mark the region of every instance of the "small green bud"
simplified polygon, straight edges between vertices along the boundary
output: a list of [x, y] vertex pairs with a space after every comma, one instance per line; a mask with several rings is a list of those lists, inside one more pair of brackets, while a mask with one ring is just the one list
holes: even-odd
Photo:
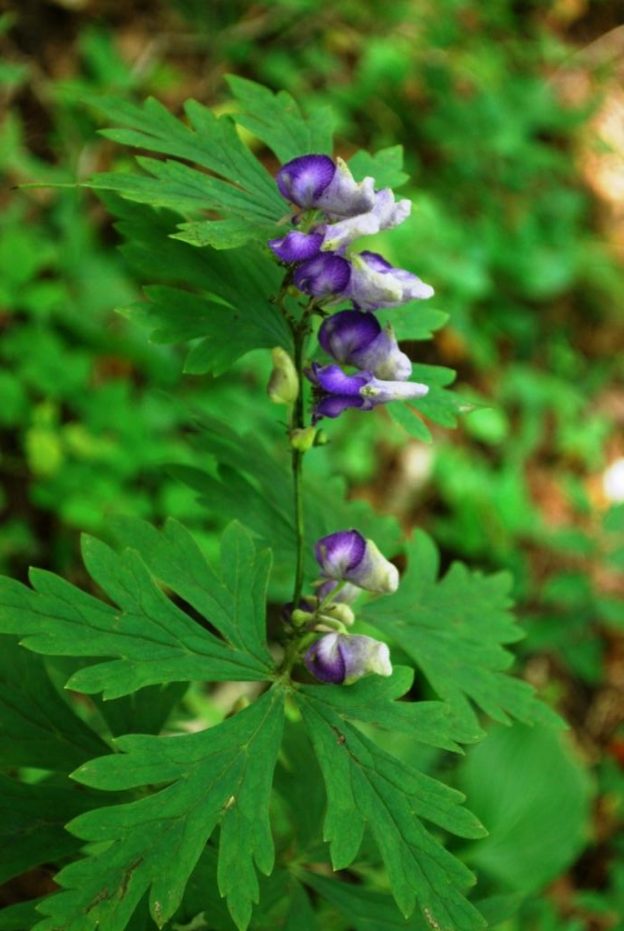
[[342, 624], [348, 626], [352, 625], [356, 619], [353, 611], [350, 606], [344, 603], [334, 603], [327, 606], [323, 609], [323, 614], [337, 620]]
[[310, 426], [306, 428], [296, 429], [291, 432], [290, 437], [291, 444], [293, 448], [301, 452], [307, 452], [312, 446], [316, 445], [316, 437], [318, 432], [315, 427]]
[[323, 446], [329, 444], [329, 437], [327, 433], [322, 429], [318, 429], [316, 432], [314, 443], [315, 446]]
[[292, 404], [299, 395], [299, 378], [293, 362], [289, 354], [281, 347], [277, 347], [272, 350], [273, 368], [267, 388], [267, 392], [272, 402], [280, 404]]
[[314, 619], [315, 614], [299, 609], [294, 609], [291, 614], [291, 620], [295, 626], [302, 626], [307, 623]]

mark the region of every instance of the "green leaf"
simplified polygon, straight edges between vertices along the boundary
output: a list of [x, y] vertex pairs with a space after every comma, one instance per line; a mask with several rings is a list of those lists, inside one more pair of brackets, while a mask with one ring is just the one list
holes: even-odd
[[173, 227], [172, 214], [154, 212], [107, 196], [106, 202], [110, 209], [123, 218], [117, 228], [127, 241], [122, 250], [125, 256], [141, 277], [155, 283], [146, 290], [149, 301], [122, 308], [121, 312], [152, 330], [152, 339], [157, 342], [175, 342], [198, 338], [202, 340], [192, 349], [192, 372], [224, 371], [234, 359], [254, 348], [281, 346], [292, 352], [292, 335], [273, 299], [279, 290], [283, 273], [265, 250], [255, 244], [225, 252], [212, 249], [196, 250], [170, 238]]
[[[97, 657], [101, 660], [73, 674], [67, 686], [88, 693], [103, 691], [105, 698], [118, 698], [146, 685], [194, 680], [260, 680], [270, 678], [272, 662], [263, 634], [265, 594], [271, 562], [268, 551], [257, 552], [247, 531], [236, 523], [225, 533], [222, 544], [222, 567], [216, 570], [209, 565], [187, 531], [172, 520], [159, 538], [165, 548], [167, 564], [178, 569], [174, 577], [163, 570], [164, 582], [204, 617], [204, 626], [168, 598], [136, 551], [128, 548], [119, 554], [94, 538], [85, 538], [83, 548], [85, 564], [92, 578], [118, 607], [112, 607], [49, 573], [35, 570], [30, 574], [34, 591], [9, 579], [0, 579], [0, 629], [23, 636], [23, 645], [36, 652], [58, 655]], [[146, 532], [140, 529], [128, 538], [142, 540]], [[116, 657], [104, 662], [101, 657]]]
[[[220, 248], [230, 248], [232, 244], [231, 222], [237, 222], [236, 246], [271, 231], [284, 212], [284, 203], [271, 176], [241, 140], [230, 117], [217, 117], [208, 109], [192, 100], [185, 104], [186, 123], [177, 119], [158, 101], [150, 98], [141, 106], [111, 98], [95, 98], [90, 101], [124, 128], [104, 130], [103, 134], [115, 142], [173, 157], [165, 161], [139, 157], [137, 161], [147, 174], [102, 173], [87, 184], [98, 190], [116, 191], [124, 198], [157, 207], [166, 207], [184, 215], [191, 215], [200, 210], [216, 211], [224, 215], [226, 226], [212, 226], [212, 240], [219, 240]], [[200, 171], [185, 163], [190, 162], [205, 170]]]
[[483, 732], [456, 715], [447, 703], [435, 701], [396, 701], [409, 691], [413, 683], [414, 671], [409, 667], [395, 666], [391, 677], [372, 676], [363, 679], [346, 688], [342, 686], [327, 685], [321, 690], [314, 690], [316, 701], [328, 704], [341, 718], [372, 724], [393, 733], [408, 733], [418, 742], [443, 749], [462, 752], [459, 743], [470, 743], [482, 739]]
[[31, 931], [39, 917], [36, 907], [43, 899], [37, 899], [3, 907], [0, 911], [0, 931]]
[[[211, 417], [204, 416], [200, 423], [199, 447], [203, 459], [210, 457], [219, 464], [216, 476], [192, 467], [173, 467], [172, 473], [201, 493], [200, 500], [210, 508], [211, 515], [225, 518], [238, 517], [263, 540], [270, 543], [275, 559], [275, 584], [291, 585], [295, 531], [292, 504], [292, 469], [285, 449], [281, 460], [256, 432], [239, 436], [230, 425]], [[344, 482], [332, 474], [331, 467], [312, 452], [309, 457], [311, 461], [303, 482], [304, 503], [306, 515], [306, 571], [312, 581], [318, 572], [313, 553], [312, 541], [342, 526], [356, 525], [365, 536], [371, 536], [385, 552], [392, 553], [400, 547], [400, 533], [395, 519], [376, 516], [365, 501], [346, 501]]]
[[458, 714], [475, 720], [470, 701], [496, 720], [509, 724], [510, 716], [526, 721], [560, 722], [556, 715], [536, 699], [533, 688], [527, 683], [506, 674], [513, 657], [503, 646], [524, 636], [511, 614], [509, 594], [512, 579], [505, 573], [489, 576], [470, 570], [460, 563], [454, 563], [444, 577], [438, 581], [439, 556], [433, 543], [425, 533], [417, 531], [408, 549], [408, 567], [395, 594], [364, 607], [368, 619], [401, 647], [423, 672], [438, 695], [450, 702]]
[[328, 795], [328, 804], [323, 836], [329, 842], [334, 869], [343, 869], [350, 865], [358, 854], [366, 826], [370, 829], [380, 852], [397, 905], [407, 918], [417, 905], [431, 925], [443, 931], [471, 931], [484, 927], [482, 918], [463, 896], [461, 890], [473, 881], [471, 873], [443, 847], [422, 825], [420, 817], [465, 837], [483, 836], [483, 828], [469, 812], [461, 807], [462, 795], [392, 757], [359, 732], [323, 700], [324, 686], [298, 689], [296, 697], [320, 764]]
[[194, 374], [212, 373], [218, 375], [229, 369], [238, 358], [255, 349], [282, 346], [290, 351], [292, 341], [284, 321], [266, 296], [263, 301], [253, 301], [234, 307], [212, 301], [205, 296], [163, 286], [154, 286], [146, 289], [149, 304], [132, 305], [123, 312], [128, 316], [137, 318], [153, 330], [152, 339], [156, 342], [171, 343], [200, 337], [201, 341], [192, 348], [185, 363], [185, 371]]
[[18, 645], [12, 637], [1, 636], [0, 641], [0, 766], [7, 768], [26, 766], [68, 772], [89, 758], [108, 752], [108, 746], [84, 723], [72, 711], [67, 702], [62, 699], [52, 684], [42, 660]]
[[159, 282], [183, 282], [184, 288], [156, 285], [146, 288], [148, 303], [136, 303], [122, 309], [123, 314], [150, 328], [153, 341], [170, 343], [200, 338], [201, 342], [194, 346], [186, 363], [186, 370], [195, 374], [210, 372], [221, 374], [239, 357], [254, 349], [281, 346], [292, 352], [292, 335], [273, 299], [279, 289], [282, 275], [277, 265], [256, 245], [224, 252], [212, 249], [197, 252], [167, 238], [171, 228], [161, 217], [160, 230], [138, 213], [131, 225], [122, 224], [122, 229], [132, 241], [125, 249], [141, 273]]
[[176, 683], [165, 685], [148, 686], [121, 698], [105, 701], [98, 695], [91, 696], [114, 736], [129, 733], [155, 734], [159, 733], [188, 688], [187, 683]]
[[246, 928], [259, 891], [255, 868], [268, 875], [273, 868], [274, 850], [268, 815], [272, 779], [283, 727], [283, 694], [275, 687], [238, 715], [203, 733], [171, 737], [129, 736], [116, 741], [121, 753], [85, 763], [74, 775], [81, 783], [101, 789], [127, 789], [149, 785], [164, 786], [141, 800], [85, 813], [70, 823], [69, 829], [80, 838], [98, 844], [91, 856], [67, 867], [56, 877], [64, 891], [42, 903], [41, 909], [49, 916], [36, 926], [36, 931], [81, 931], [87, 927], [107, 931], [122, 931], [145, 892], [150, 889], [150, 912], [159, 927], [163, 927], [180, 905], [187, 881], [215, 827], [220, 824], [218, 878], [220, 890], [239, 929]]
[[0, 774], [0, 883], [42, 864], [55, 863], [78, 851], [80, 843], [64, 830], [64, 825], [70, 820], [94, 805], [93, 793], [78, 792], [75, 787], [64, 788], [43, 783], [31, 786]]
[[266, 226], [253, 226], [243, 219], [233, 217], [228, 219], [195, 221], [179, 224], [177, 232], [171, 237], [200, 248], [210, 246], [216, 249], [229, 249], [239, 247], [253, 239], [264, 244], [271, 238], [275, 231], [274, 224]]
[[317, 874], [301, 871], [300, 876], [302, 881], [338, 910], [355, 931], [431, 931], [432, 926], [419, 913], [406, 918], [399, 913], [391, 896], [352, 883], [338, 882]]
[[349, 166], [356, 180], [362, 180], [366, 176], [372, 176], [375, 180], [375, 187], [379, 189], [387, 187], [395, 188], [400, 186], [409, 180], [409, 175], [403, 171], [403, 148], [400, 144], [382, 149], [373, 154], [361, 149], [349, 159]]
[[476, 406], [444, 387], [455, 379], [455, 372], [448, 368], [414, 363], [412, 373], [412, 380], [428, 385], [429, 391], [424, 397], [404, 403], [396, 403], [389, 405], [389, 410], [395, 420], [412, 435], [425, 442], [431, 442], [432, 436], [422, 419], [423, 413], [429, 420], [446, 427], [454, 427], [457, 423], [457, 414], [468, 413]]
[[427, 303], [419, 301], [385, 311], [380, 311], [375, 314], [383, 324], [391, 324], [398, 340], [422, 341], [431, 339], [434, 333], [444, 325], [450, 316], [446, 313], [433, 308]]
[[[475, 845], [467, 854], [472, 864], [506, 889], [528, 894], [533, 893], [563, 873], [574, 861], [586, 844], [590, 823], [590, 788], [588, 774], [561, 735], [542, 727], [529, 727], [516, 724], [511, 728], [493, 727], [487, 738], [467, 759], [460, 770], [460, 784], [489, 830], [489, 836]], [[490, 775], [496, 772], [496, 791], [492, 793]]]
[[236, 122], [251, 132], [271, 149], [282, 163], [302, 155], [313, 153], [332, 154], [332, 138], [335, 121], [331, 107], [319, 107], [306, 117], [292, 97], [285, 91], [274, 93], [262, 85], [234, 75], [229, 75], [226, 79], [235, 97], [242, 109], [233, 116]]

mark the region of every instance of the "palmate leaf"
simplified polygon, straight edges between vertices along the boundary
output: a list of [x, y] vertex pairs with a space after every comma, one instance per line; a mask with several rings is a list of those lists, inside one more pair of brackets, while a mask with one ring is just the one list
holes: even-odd
[[231, 74], [226, 79], [241, 109], [233, 115], [234, 120], [251, 132], [271, 149], [282, 163], [298, 156], [310, 153], [332, 154], [332, 138], [335, 121], [332, 108], [321, 106], [306, 116], [293, 98], [285, 91], [274, 93], [262, 85]]
[[117, 698], [147, 685], [194, 680], [260, 680], [270, 678], [273, 663], [264, 638], [264, 607], [271, 560], [269, 551], [257, 551], [248, 532], [238, 524], [231, 525], [222, 538], [221, 567], [211, 568], [187, 531], [172, 520], [163, 532], [169, 565], [176, 568], [175, 578], [167, 574], [171, 590], [207, 620], [204, 627], [168, 598], [136, 550], [127, 548], [119, 554], [97, 540], [86, 538], [83, 548], [85, 563], [92, 578], [110, 598], [115, 607], [101, 601], [48, 572], [34, 571], [30, 574], [33, 590], [9, 579], [0, 579], [0, 631], [21, 635], [24, 646], [34, 651], [54, 655], [99, 657], [98, 661], [73, 675], [67, 686], [87, 693], [104, 692], [104, 697]]
[[420, 914], [415, 913], [408, 918], [403, 917], [397, 910], [392, 898], [388, 895], [362, 886], [337, 882], [321, 875], [301, 871], [300, 876], [301, 880], [322, 898], [333, 905], [343, 916], [355, 931], [431, 931], [432, 925]]
[[361, 180], [366, 176], [372, 176], [375, 180], [377, 189], [388, 187], [395, 188], [400, 186], [409, 180], [409, 175], [403, 171], [403, 148], [400, 144], [377, 151], [374, 155], [364, 150], [360, 150], [349, 159], [349, 166], [356, 180]]
[[151, 340], [161, 343], [185, 342], [192, 339], [200, 340], [191, 350], [185, 368], [195, 374], [209, 372], [220, 375], [238, 358], [256, 348], [282, 346], [292, 352], [292, 338], [288, 327], [272, 299], [279, 290], [282, 274], [276, 263], [256, 245], [225, 251], [191, 249], [169, 237], [173, 227], [172, 215], [164, 211], [157, 213], [107, 196], [106, 204], [120, 219], [118, 229], [128, 242], [122, 247], [124, 255], [141, 276], [154, 283], [146, 289], [147, 301], [121, 308], [121, 312], [151, 330]]
[[389, 410], [393, 417], [408, 433], [425, 442], [432, 442], [432, 436], [421, 415], [435, 423], [447, 427], [454, 427], [457, 423], [457, 418], [460, 413], [467, 413], [474, 409], [473, 405], [446, 387], [455, 380], [455, 372], [451, 369], [439, 366], [414, 363], [412, 369], [412, 380], [429, 385], [429, 391], [424, 397], [404, 403], [396, 403], [389, 405]]
[[[202, 239], [224, 248], [240, 245], [250, 239], [267, 239], [274, 233], [276, 224], [286, 212], [284, 204], [269, 173], [241, 140], [232, 119], [228, 116], [218, 117], [209, 109], [192, 100], [185, 104], [186, 123], [177, 119], [158, 101], [149, 98], [142, 106], [107, 98], [95, 98], [90, 102], [123, 128], [103, 130], [103, 135], [121, 144], [169, 156], [166, 161], [138, 157], [137, 162], [145, 173], [102, 173], [87, 184], [95, 189], [113, 191], [127, 199], [157, 207], [166, 207], [186, 217], [196, 216], [200, 210], [220, 213], [225, 219], [195, 221], [190, 229], [203, 230]], [[197, 245], [203, 242], [189, 236], [189, 226], [183, 223], [180, 237]], [[232, 223], [237, 231], [232, 238]]]
[[[323, 836], [329, 841], [333, 868], [347, 868], [358, 855], [367, 826], [371, 831], [384, 863], [393, 895], [402, 913], [407, 917], [418, 907], [431, 926], [444, 931], [475, 931], [484, 927], [483, 919], [460, 891], [473, 882], [472, 874], [426, 830], [420, 819], [424, 819], [463, 837], [475, 838], [485, 835], [482, 826], [461, 804], [464, 796], [408, 766], [384, 751], [352, 725], [348, 719], [361, 717], [360, 709], [354, 712], [339, 705], [336, 695], [328, 701], [326, 688], [304, 686], [296, 691], [296, 698], [321, 768], [327, 791], [328, 803]], [[370, 720], [371, 710], [366, 708], [365, 719]]]
[[108, 746], [82, 721], [76, 716], [54, 688], [41, 658], [30, 653], [19, 646], [13, 637], [0, 636], [0, 769], [27, 766], [67, 773], [89, 758], [108, 752]]
[[97, 804], [94, 793], [81, 792], [67, 782], [67, 787], [43, 783], [31, 785], [0, 775], [0, 884], [38, 865], [54, 863], [78, 852], [80, 843], [63, 829], [68, 821]]
[[148, 888], [150, 911], [157, 925], [162, 928], [179, 907], [186, 883], [216, 826], [220, 824], [218, 885], [239, 928], [246, 928], [259, 893], [255, 867], [267, 875], [273, 868], [274, 850], [268, 815], [271, 785], [283, 728], [283, 694], [276, 686], [238, 715], [203, 733], [172, 737], [128, 736], [116, 741], [120, 754], [100, 758], [82, 766], [73, 776], [85, 785], [106, 790], [128, 789], [150, 785], [163, 786], [154, 793], [137, 801], [92, 811], [75, 818], [68, 827], [74, 835], [99, 845], [94, 854], [63, 869], [56, 879], [65, 891], [46, 900], [40, 908], [48, 916], [36, 926], [36, 931], [122, 931]]
[[506, 674], [514, 658], [504, 645], [515, 642], [523, 636], [510, 611], [510, 578], [505, 572], [487, 577], [456, 562], [443, 578], [438, 580], [439, 557], [433, 542], [425, 533], [417, 531], [408, 548], [408, 567], [396, 594], [364, 607], [367, 618], [401, 647], [423, 672], [438, 695], [449, 702], [458, 714], [477, 721], [471, 702], [494, 719], [507, 724], [512, 716], [528, 723], [539, 721], [554, 723], [559, 720], [549, 708], [538, 701], [530, 684]]

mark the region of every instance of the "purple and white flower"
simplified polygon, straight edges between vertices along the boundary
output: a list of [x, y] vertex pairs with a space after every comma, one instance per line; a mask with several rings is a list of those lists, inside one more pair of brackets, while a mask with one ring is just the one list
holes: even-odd
[[357, 531], [352, 529], [336, 532], [319, 539], [315, 545], [315, 555], [323, 575], [328, 579], [336, 581], [346, 581], [368, 591], [380, 593], [388, 593], [396, 591], [399, 583], [399, 576], [397, 568], [383, 556], [374, 542], [365, 538]]
[[411, 201], [403, 199], [397, 203], [390, 188], [385, 188], [380, 191], [376, 192], [373, 206], [368, 212], [356, 215], [324, 227], [323, 251], [342, 251], [353, 241], [365, 235], [373, 235], [381, 231], [398, 226], [408, 217], [411, 211]]
[[386, 644], [366, 636], [335, 633], [328, 633], [310, 646], [305, 655], [304, 660], [306, 667], [313, 676], [322, 682], [338, 684], [350, 684], [367, 675], [374, 674], [390, 677], [392, 670], [389, 649]]
[[383, 329], [374, 315], [354, 310], [345, 310], [326, 318], [320, 328], [318, 335], [319, 342], [323, 349], [341, 364], [351, 365], [371, 372], [376, 378], [405, 381], [411, 376], [412, 365], [408, 356], [400, 350], [393, 332], [390, 326]]
[[365, 251], [352, 257], [349, 282], [343, 296], [351, 298], [356, 306], [363, 311], [372, 311], [380, 308], [397, 307], [410, 300], [430, 298], [434, 293], [434, 289], [415, 275], [403, 269], [394, 267], [379, 254]]
[[422, 397], [428, 393], [429, 387], [417, 382], [384, 380], [378, 379], [369, 371], [362, 371], [349, 376], [338, 365], [319, 366], [314, 362], [312, 367], [306, 371], [307, 378], [317, 387], [313, 418], [315, 422], [323, 416], [335, 418], [348, 408], [355, 408], [365, 411], [371, 410], [378, 405], [397, 400], [404, 400]]
[[354, 240], [366, 235], [373, 235], [383, 230], [397, 226], [405, 220], [411, 211], [411, 202], [406, 199], [395, 202], [394, 194], [388, 187], [375, 193], [373, 206], [369, 211], [342, 219], [334, 223], [320, 223], [308, 232], [294, 230], [282, 237], [269, 240], [268, 245], [280, 260], [287, 263], [294, 263], [313, 258], [321, 251], [342, 253]]
[[280, 168], [276, 177], [277, 184], [282, 196], [304, 210], [313, 209], [320, 209], [332, 217], [348, 217], [367, 212], [373, 207], [375, 199], [374, 179], [369, 177], [360, 182], [356, 182], [345, 162], [338, 157], [335, 162], [326, 155], [310, 154], [293, 159]]
[[320, 297], [340, 296], [345, 290], [349, 284], [351, 269], [350, 262], [334, 253], [322, 253], [317, 256], [301, 263], [295, 269], [293, 276], [293, 281], [296, 287], [300, 290], [313, 296]]
[[302, 262], [313, 258], [319, 254], [325, 237], [322, 232], [305, 233], [297, 230], [292, 230], [283, 237], [269, 240], [268, 245], [277, 257], [282, 261], [286, 263]]

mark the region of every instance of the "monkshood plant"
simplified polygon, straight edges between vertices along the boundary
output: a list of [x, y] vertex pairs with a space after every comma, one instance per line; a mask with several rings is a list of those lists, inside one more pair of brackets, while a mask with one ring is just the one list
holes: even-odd
[[[32, 571], [30, 588], [6, 579], [0, 586], [3, 728], [0, 734], [5, 804], [23, 813], [5, 846], [4, 878], [43, 863], [59, 865], [58, 890], [19, 913], [35, 931], [122, 931], [126, 928], [217, 929], [425, 928], [465, 931], [486, 927], [475, 896], [467, 897], [474, 880], [450, 835], [475, 840], [486, 832], [457, 791], [430, 774], [441, 751], [456, 751], [482, 737], [479, 713], [501, 722], [555, 720], [526, 683], [506, 674], [512, 657], [504, 646], [521, 636], [509, 610], [507, 577], [486, 577], [457, 563], [440, 579], [436, 547], [422, 531], [403, 544], [395, 522], [346, 497], [322, 464], [335, 417], [378, 417], [377, 406], [395, 413], [420, 439], [429, 435], [422, 418], [450, 426], [463, 403], [446, 388], [453, 373], [412, 362], [397, 340], [426, 338], [442, 320], [424, 304], [434, 289], [357, 241], [405, 221], [411, 205], [392, 191], [404, 181], [400, 151], [360, 152], [347, 163], [332, 153], [331, 114], [323, 109], [306, 117], [291, 98], [234, 77], [235, 114], [219, 118], [193, 101], [186, 106], [187, 121], [177, 120], [153, 99], [141, 107], [117, 100], [96, 101], [121, 127], [105, 133], [116, 142], [167, 156], [138, 158], [139, 169], [101, 175], [90, 181], [119, 217], [127, 255], [150, 281], [146, 303], [125, 311], [150, 325], [156, 340], [193, 343], [184, 367], [194, 374], [222, 374], [253, 349], [273, 353], [266, 405], [288, 412], [288, 423], [240, 435], [225, 419], [200, 419], [197, 440], [212, 469], [183, 468], [178, 475], [199, 490], [213, 524], [222, 525], [219, 559], [209, 558], [193, 536], [174, 520], [161, 529], [130, 518], [110, 520], [110, 545], [88, 537], [83, 544], [85, 566], [95, 585], [89, 593], [47, 572]], [[183, 733], [180, 698], [191, 683], [239, 683], [219, 722]], [[279, 164], [272, 174], [241, 139], [242, 128], [273, 153]], [[14, 778], [24, 765], [41, 771], [39, 780]]]

